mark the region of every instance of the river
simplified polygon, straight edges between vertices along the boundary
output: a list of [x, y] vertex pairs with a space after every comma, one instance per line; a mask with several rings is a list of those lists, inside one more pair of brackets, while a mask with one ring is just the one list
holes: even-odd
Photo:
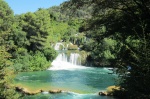
[[77, 54], [74, 54], [73, 58], [74, 59], [70, 62], [63, 58], [65, 58], [63, 54], [59, 54], [57, 58], [53, 61], [52, 65], [54, 65], [52, 67], [45, 71], [31, 72], [27, 72], [19, 73], [15, 79], [15, 83], [18, 85], [20, 85], [26, 87], [31, 89], [29, 90], [44, 89], [42, 90], [58, 89], [63, 90], [63, 92], [58, 94], [49, 94], [48, 92], [44, 92], [40, 94], [31, 96], [27, 96], [23, 98], [26, 99], [114, 99], [116, 98], [105, 96], [99, 96], [97, 92], [106, 90], [107, 87], [110, 86], [114, 85], [117, 75], [115, 74], [110, 74], [112, 71], [107, 68], [86, 67], [84, 66], [78, 65], [77, 63], [71, 62], [73, 61], [76, 61]]

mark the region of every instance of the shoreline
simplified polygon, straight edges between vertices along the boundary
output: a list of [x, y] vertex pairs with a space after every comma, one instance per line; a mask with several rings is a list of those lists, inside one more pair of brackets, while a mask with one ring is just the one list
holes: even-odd
[[43, 94], [41, 93], [45, 94], [44, 93], [52, 94], [56, 94], [66, 92], [70, 93], [85, 94], [96, 94], [100, 96], [113, 96], [113, 91], [115, 90], [119, 90], [120, 87], [116, 86], [109, 86], [105, 89], [107, 90], [99, 90], [99, 92], [93, 93], [80, 93], [72, 91], [67, 90], [63, 90], [58, 88], [54, 89], [56, 88], [49, 88], [45, 89], [43, 88], [33, 89], [28, 87], [16, 85], [15, 87], [16, 91], [25, 95], [30, 95]]

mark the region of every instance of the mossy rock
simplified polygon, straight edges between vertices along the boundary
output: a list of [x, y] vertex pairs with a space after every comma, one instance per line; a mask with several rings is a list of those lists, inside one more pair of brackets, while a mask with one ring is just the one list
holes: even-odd
[[68, 48], [68, 50], [78, 50], [78, 46], [76, 45], [69, 45]]
[[120, 89], [120, 87], [118, 86], [110, 86], [108, 87], [107, 87], [106, 91], [108, 94], [109, 95], [113, 95], [114, 91], [119, 91]]
[[16, 91], [19, 92], [20, 92], [27, 95], [34, 95], [42, 92], [40, 91], [42, 90], [39, 90], [31, 91], [26, 88], [21, 87], [17, 86], [16, 87]]
[[59, 50], [63, 50], [64, 48], [63, 44], [62, 46], [61, 44], [59, 47]]
[[60, 93], [63, 91], [61, 90], [57, 89], [59, 90], [49, 90], [49, 93], [53, 94]]
[[107, 96], [109, 94], [106, 92], [99, 92], [98, 94], [101, 96]]

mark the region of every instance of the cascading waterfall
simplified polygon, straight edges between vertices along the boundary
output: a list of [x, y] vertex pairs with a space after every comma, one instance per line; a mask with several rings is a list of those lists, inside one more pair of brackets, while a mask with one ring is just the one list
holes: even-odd
[[64, 51], [65, 48], [63, 44], [61, 43], [56, 43], [54, 47], [55, 50], [60, 50], [60, 46], [64, 47], [62, 48]]
[[71, 53], [70, 56], [68, 56], [64, 53], [59, 53], [59, 54], [56, 58], [52, 63], [52, 67], [51, 67], [47, 70], [69, 70], [80, 69], [84, 69], [89, 67], [87, 67], [81, 66], [81, 56], [77, 53]]
[[55, 44], [54, 49], [58, 51], [59, 50], [67, 50], [69, 45], [74, 45], [71, 43], [66, 44], [66, 45], [61, 42], [59, 42]]
[[81, 56], [77, 53], [70, 53], [70, 55], [68, 55], [64, 52], [68, 50], [63, 51], [65, 50], [60, 51], [60, 46], [63, 46], [63, 49], [65, 49], [64, 45], [61, 43], [56, 43], [55, 47], [53, 48], [58, 51], [59, 51], [59, 53], [55, 60], [52, 62], [52, 67], [51, 67], [47, 70], [67, 70], [80, 69], [89, 68], [87, 67], [81, 66]]
[[74, 65], [81, 65], [81, 56], [77, 53], [71, 53], [70, 56], [70, 61], [68, 61]]
[[57, 56], [56, 60], [58, 61], [62, 61], [67, 62], [67, 55], [66, 57], [65, 53], [61, 53]]

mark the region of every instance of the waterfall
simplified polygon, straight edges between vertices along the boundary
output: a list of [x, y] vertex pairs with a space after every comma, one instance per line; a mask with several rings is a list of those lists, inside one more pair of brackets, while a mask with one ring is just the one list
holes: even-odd
[[[71, 44], [73, 43], [66, 44], [66, 47], [63, 43], [59, 42], [55, 44], [54, 49], [59, 52], [59, 53], [55, 60], [53, 60], [52, 64], [51, 62], [52, 67], [51, 67], [47, 70], [67, 70], [82, 69], [87, 68], [89, 67], [81, 66], [81, 58], [80, 54], [73, 52], [68, 55], [66, 53], [67, 49], [69, 45], [69, 44], [73, 45]], [[63, 48], [60, 48], [61, 47]]]
[[55, 60], [52, 62], [52, 67], [51, 67], [47, 70], [69, 70], [80, 69], [84, 69], [89, 67], [87, 67], [81, 66], [81, 56], [77, 53], [72, 53], [68, 56], [64, 53], [59, 53]]
[[64, 47], [62, 49], [63, 51], [65, 48], [63, 44], [61, 43], [56, 43], [54, 47], [55, 50], [60, 50], [60, 46]]
[[81, 65], [81, 56], [77, 53], [71, 53], [70, 56], [70, 61], [68, 61], [74, 65]]
[[65, 53], [60, 53], [56, 58], [55, 60], [60, 61], [68, 62], [67, 61], [67, 55], [66, 57]]
[[56, 51], [61, 50], [67, 50], [69, 45], [74, 45], [71, 43], [64, 44], [61, 42], [59, 42], [54, 45], [56, 46], [53, 46]]

